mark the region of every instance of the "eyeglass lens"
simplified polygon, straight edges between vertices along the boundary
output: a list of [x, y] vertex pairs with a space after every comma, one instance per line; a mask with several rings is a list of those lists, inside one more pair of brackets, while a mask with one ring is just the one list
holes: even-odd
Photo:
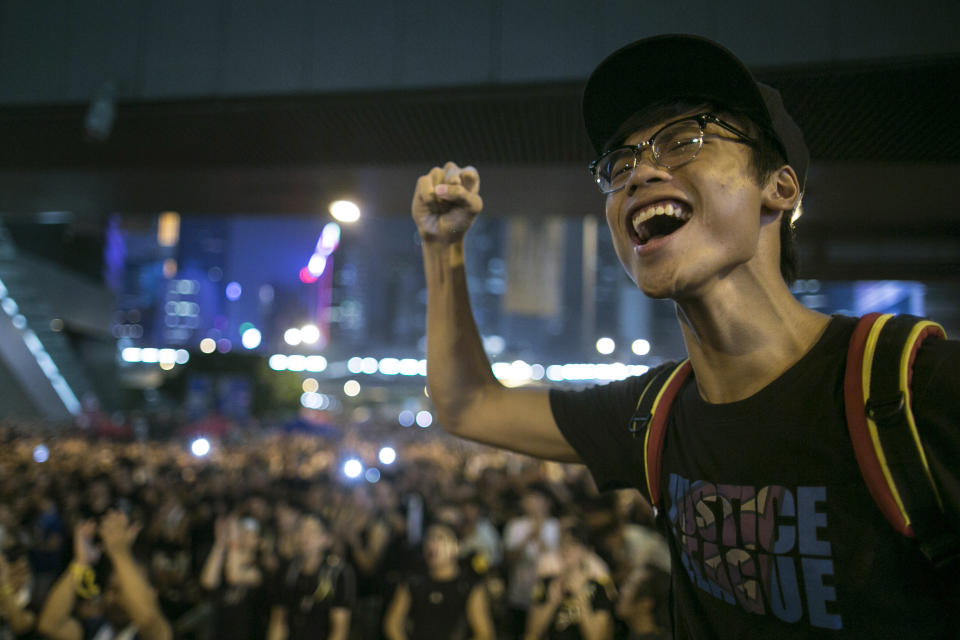
[[[702, 142], [702, 133], [699, 123], [695, 120], [686, 120], [674, 124], [657, 133], [652, 142], [652, 153], [654, 161], [657, 165], [668, 169], [677, 167], [693, 159], [700, 149]], [[638, 155], [644, 151], [631, 147], [614, 150], [602, 159], [596, 170], [600, 188], [605, 192], [618, 190], [624, 186], [632, 173], [638, 160]]]

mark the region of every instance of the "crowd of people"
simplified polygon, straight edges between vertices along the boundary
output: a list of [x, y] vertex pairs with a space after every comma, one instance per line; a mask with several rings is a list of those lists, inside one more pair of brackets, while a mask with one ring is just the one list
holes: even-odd
[[[267, 432], [234, 444], [215, 443], [208, 457], [195, 457], [184, 442], [114, 441], [62, 430], [54, 435], [7, 425], [0, 433], [0, 638], [126, 638], [268, 639], [333, 638], [357, 640], [415, 638], [664, 638], [669, 624], [665, 618], [670, 562], [665, 542], [653, 528], [649, 510], [634, 490], [599, 494], [583, 467], [544, 462], [459, 441], [440, 434], [394, 445], [398, 458], [392, 465], [376, 464], [379, 443], [349, 434], [338, 439]], [[379, 474], [347, 478], [341, 466], [347, 455], [379, 468]]]

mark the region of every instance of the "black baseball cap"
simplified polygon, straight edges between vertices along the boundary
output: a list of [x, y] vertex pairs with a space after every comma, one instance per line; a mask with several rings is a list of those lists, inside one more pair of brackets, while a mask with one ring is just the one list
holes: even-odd
[[678, 34], [649, 37], [633, 42], [612, 53], [597, 66], [588, 79], [583, 96], [583, 115], [588, 136], [598, 155], [625, 121], [640, 110], [656, 102], [666, 99], [692, 99], [715, 103], [719, 106], [744, 113], [771, 134], [779, 144], [786, 160], [796, 170], [802, 191], [805, 184], [809, 153], [799, 127], [784, 107], [780, 94], [776, 89], [756, 81], [752, 74], [734, 54], [720, 44], [699, 36]]

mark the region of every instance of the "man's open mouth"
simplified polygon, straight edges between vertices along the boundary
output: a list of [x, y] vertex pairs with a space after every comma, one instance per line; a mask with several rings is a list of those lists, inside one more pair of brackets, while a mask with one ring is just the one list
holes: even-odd
[[631, 216], [630, 223], [639, 244], [643, 245], [653, 238], [669, 235], [684, 225], [692, 216], [688, 206], [680, 201], [666, 200], [649, 204], [633, 212]]

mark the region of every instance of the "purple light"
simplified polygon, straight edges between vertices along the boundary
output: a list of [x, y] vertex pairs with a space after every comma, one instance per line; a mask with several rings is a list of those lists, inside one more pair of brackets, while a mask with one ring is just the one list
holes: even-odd
[[316, 247], [316, 253], [324, 255], [330, 255], [335, 251], [339, 244], [341, 232], [340, 226], [333, 222], [329, 222], [323, 229]]
[[232, 348], [232, 342], [226, 338], [222, 338], [217, 341], [217, 350], [221, 353], [228, 353]]
[[240, 284], [236, 281], [232, 281], [226, 286], [225, 293], [227, 299], [231, 301], [235, 301], [239, 299], [242, 293], [242, 288]]
[[318, 278], [323, 272], [326, 266], [327, 262], [326, 256], [315, 253], [310, 259], [307, 266], [307, 269], [311, 275]]

